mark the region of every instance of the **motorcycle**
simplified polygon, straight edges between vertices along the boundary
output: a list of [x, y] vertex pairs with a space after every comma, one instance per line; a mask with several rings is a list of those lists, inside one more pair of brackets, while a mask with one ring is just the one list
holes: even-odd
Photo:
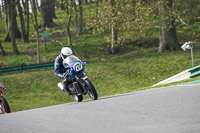
[[[94, 86], [87, 76], [85, 72], [84, 73], [85, 66], [85, 62], [82, 61], [77, 57], [73, 55], [70, 56], [63, 60], [63, 65], [66, 70], [67, 75], [64, 79], [68, 81], [68, 87], [71, 94], [75, 100], [77, 102], [81, 102], [83, 99], [83, 95], [84, 95], [88, 94], [91, 99], [96, 100], [98, 99], [98, 95]], [[62, 83], [58, 83], [58, 87], [62, 90], [64, 89], [64, 87]]]
[[9, 105], [7, 101], [3, 96], [3, 89], [5, 89], [5, 85], [4, 87], [0, 82], [0, 114], [3, 114], [10, 113], [10, 109]]

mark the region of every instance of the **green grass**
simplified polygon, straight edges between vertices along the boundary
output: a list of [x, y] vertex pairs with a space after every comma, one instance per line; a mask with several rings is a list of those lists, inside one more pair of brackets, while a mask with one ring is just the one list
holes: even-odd
[[[79, 37], [75, 36], [73, 39], [74, 48], [77, 56], [89, 63], [86, 66], [86, 72], [95, 86], [100, 97], [136, 91], [151, 88], [152, 85], [187, 69], [192, 67], [191, 61], [190, 50], [173, 52], [157, 53], [157, 47], [154, 41], [150, 42], [151, 47], [143, 47], [132, 44], [128, 44], [124, 45], [117, 55], [110, 55], [107, 50], [106, 44], [103, 35], [92, 35], [89, 31]], [[0, 76], [0, 80], [7, 88], [4, 93], [4, 95], [8, 101], [13, 112], [30, 109], [65, 103], [74, 101], [71, 96], [67, 96], [57, 87], [57, 83], [61, 81], [54, 75], [53, 68], [45, 69], [30, 71], [26, 71], [22, 73], [5, 74]], [[32, 42], [28, 44], [21, 44], [18, 39], [18, 46], [20, 49], [21, 54], [18, 56], [12, 54], [12, 49], [10, 43], [3, 43], [5, 49], [8, 55], [4, 56], [0, 55], [1, 59], [0, 61], [1, 67], [16, 66], [23, 64], [36, 64], [36, 54], [35, 50], [36, 46], [36, 42]], [[41, 50], [42, 62], [53, 62], [56, 56], [60, 53], [61, 46], [57, 43], [48, 40], [47, 45], [47, 52], [42, 43]], [[195, 65], [198, 65], [200, 61], [200, 55], [199, 53], [200, 49], [198, 44], [194, 44], [194, 61]], [[66, 37], [60, 37], [56, 39], [62, 42], [66, 42]], [[84, 96], [84, 100], [89, 98], [88, 96]], [[52, 32], [59, 32], [59, 30], [55, 30]]]
[[[75, 52], [78, 57], [88, 63], [86, 66], [86, 72], [94, 85], [100, 97], [136, 91], [145, 89], [152, 88], [152, 85], [187, 69], [192, 67], [191, 61], [190, 50], [173, 52], [157, 53], [159, 33], [159, 29], [155, 27], [158, 23], [152, 16], [152, 28], [149, 28], [137, 42], [123, 45], [118, 54], [114, 55], [109, 54], [105, 37], [110, 35], [106, 34], [98, 34], [100, 33], [93, 34], [91, 30], [85, 30], [83, 35], [78, 36], [73, 33], [73, 37], [72, 39]], [[30, 71], [26, 71], [22, 73], [11, 73], [3, 75], [0, 75], [0, 81], [8, 88], [3, 92], [13, 112], [30, 109], [65, 103], [74, 101], [71, 96], [67, 96], [57, 87], [57, 83], [61, 81], [55, 76], [53, 68], [48, 69], [43, 69]], [[30, 38], [31, 42], [27, 44], [23, 44], [21, 40], [17, 40], [17, 45], [21, 55], [14, 55], [12, 51], [11, 43], [2, 42], [4, 48], [6, 52], [7, 56], [0, 55], [0, 68], [16, 66], [27, 64], [36, 64], [36, 41], [32, 24], [30, 24], [31, 35]], [[44, 47], [44, 42], [41, 38], [41, 48], [40, 50], [42, 63], [47, 62], [53, 62], [59, 53], [62, 46], [53, 40], [60, 41], [65, 47], [67, 44], [67, 40], [66, 35], [62, 33], [64, 32], [66, 27], [66, 11], [57, 10], [57, 18], [53, 20], [58, 26], [47, 30], [49, 37], [47, 41], [47, 51]], [[194, 25], [182, 26], [177, 27], [177, 33], [179, 41], [182, 45], [186, 41], [192, 41], [199, 42], [199, 31], [200, 27], [198, 23]], [[197, 66], [200, 62], [200, 50], [199, 43], [194, 43], [194, 62]], [[5, 32], [4, 25], [5, 21], [1, 19], [0, 24], [0, 39], [3, 40]], [[83, 17], [91, 17], [96, 14], [94, 12]], [[92, 9], [87, 7], [85, 11], [90, 13]], [[84, 100], [89, 98], [88, 96], [84, 96]], [[95, 8], [94, 4], [90, 7]]]
[[[169, 77], [174, 75], [191, 67], [190, 53], [186, 51], [187, 52], [180, 51], [172, 53], [168, 53], [160, 54], [156, 52], [158, 48], [150, 48], [146, 49], [142, 48], [137, 49], [127, 53], [123, 53], [115, 56], [110, 56], [109, 58], [105, 58], [104, 61], [100, 61], [95, 63], [88, 63], [86, 66], [86, 72], [91, 80], [95, 86], [100, 97], [130, 92], [141, 90], [149, 88], [154, 84]], [[71, 96], [67, 96], [57, 87], [57, 83], [61, 81], [58, 78], [54, 76], [54, 72], [52, 68], [48, 69], [43, 69], [31, 71], [26, 71], [22, 73], [17, 73], [0, 76], [0, 80], [8, 89], [4, 91], [4, 95], [8, 101], [13, 112], [18, 111], [30, 109], [65, 103], [74, 101]], [[199, 56], [198, 51], [195, 51], [195, 57]], [[200, 59], [195, 58], [195, 62], [200, 62]], [[88, 96], [84, 96], [84, 100], [89, 98]]]

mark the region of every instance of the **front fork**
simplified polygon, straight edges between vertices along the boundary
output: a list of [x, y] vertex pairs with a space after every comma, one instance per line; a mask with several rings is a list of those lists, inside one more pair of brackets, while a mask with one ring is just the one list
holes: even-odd
[[78, 84], [79, 82], [82, 87], [83, 91], [84, 96], [86, 94], [87, 94], [88, 89], [87, 91], [86, 86], [86, 85], [84, 81], [84, 80], [88, 79], [88, 77], [83, 71], [80, 79], [77, 75], [75, 77], [78, 82]]

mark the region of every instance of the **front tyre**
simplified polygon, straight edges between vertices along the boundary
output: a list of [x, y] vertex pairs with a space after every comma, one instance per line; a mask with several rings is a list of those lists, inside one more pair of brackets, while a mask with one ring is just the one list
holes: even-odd
[[87, 91], [88, 89], [88, 95], [89, 95], [91, 99], [96, 100], [98, 99], [98, 95], [95, 88], [89, 79], [87, 79], [85, 80], [86, 86]]
[[0, 113], [7, 114], [5, 113], [10, 113], [10, 109], [9, 105], [4, 97], [1, 97], [0, 100]]
[[78, 95], [72, 95], [76, 102], [81, 102], [83, 100], [83, 96], [81, 95], [76, 96]]

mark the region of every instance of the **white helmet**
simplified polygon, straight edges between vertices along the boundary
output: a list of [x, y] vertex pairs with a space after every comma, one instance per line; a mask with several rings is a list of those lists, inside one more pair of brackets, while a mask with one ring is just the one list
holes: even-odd
[[71, 48], [67, 47], [63, 47], [61, 50], [61, 56], [64, 60], [67, 56], [72, 55], [72, 51]]

